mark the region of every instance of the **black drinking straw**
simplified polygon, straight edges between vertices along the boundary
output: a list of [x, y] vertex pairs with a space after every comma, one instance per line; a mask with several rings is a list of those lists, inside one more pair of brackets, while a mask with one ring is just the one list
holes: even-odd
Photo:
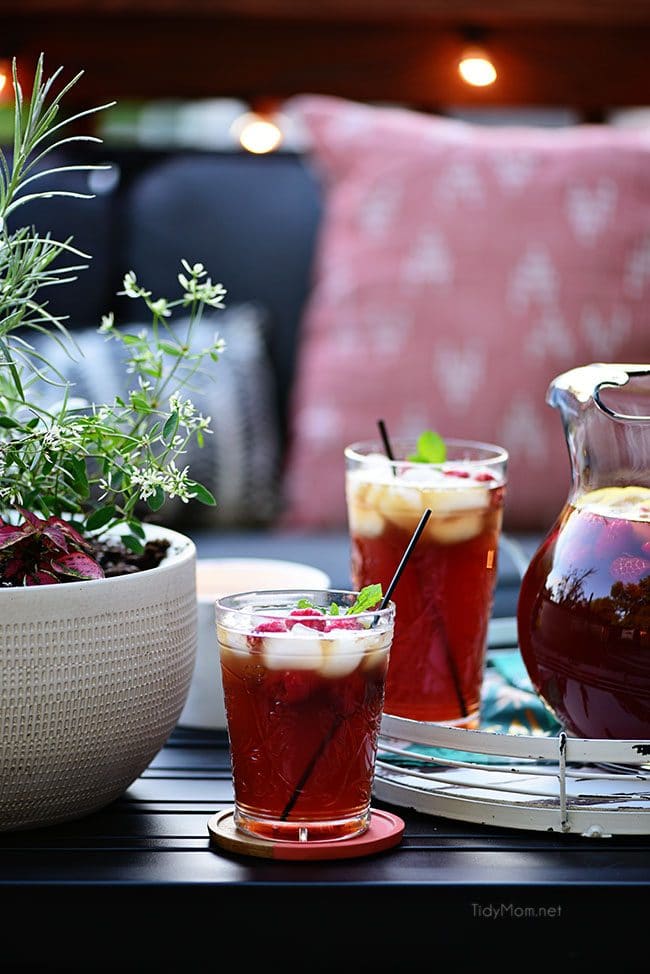
[[[342, 715], [337, 715], [329, 729], [319, 744], [298, 781], [281, 815], [281, 820], [286, 820], [291, 812], [314, 768], [325, 749], [336, 733], [343, 719]], [[380, 609], [385, 609], [388, 605], [391, 595], [394, 590], [409, 557], [422, 532], [431, 513], [431, 509], [426, 509], [423, 514], [417, 527], [404, 553], [396, 571], [380, 604]], [[379, 616], [374, 616], [373, 625], [377, 623]]]
[[[389, 460], [394, 464], [395, 458], [388, 436], [384, 420], [380, 418], [377, 423], [384, 447], [385, 452]], [[393, 476], [396, 476], [397, 472], [395, 466], [392, 467]]]
[[[398, 581], [410, 555], [431, 514], [430, 508], [425, 510], [404, 554], [382, 601], [381, 608], [385, 608]], [[445, 633], [443, 642], [447, 663], [452, 679], [462, 717], [468, 717], [468, 710], [461, 687], [459, 677]]]
[[380, 605], [381, 610], [386, 608], [393, 592], [399, 580], [409, 558], [432, 512], [427, 508], [423, 513], [390, 583]]
[[385, 423], [383, 419], [378, 419], [378, 426], [386, 454], [391, 461], [395, 460], [391, 445], [387, 433]]

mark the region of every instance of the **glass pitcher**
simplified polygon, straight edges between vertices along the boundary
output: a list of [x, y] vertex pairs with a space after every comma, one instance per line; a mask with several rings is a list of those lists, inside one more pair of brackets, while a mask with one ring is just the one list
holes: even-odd
[[567, 501], [530, 562], [522, 581], [517, 610], [518, 639], [524, 664], [538, 694], [570, 734], [585, 738], [650, 739], [650, 366], [597, 363], [568, 371], [551, 381], [545, 401], [560, 411], [571, 464], [572, 482]]

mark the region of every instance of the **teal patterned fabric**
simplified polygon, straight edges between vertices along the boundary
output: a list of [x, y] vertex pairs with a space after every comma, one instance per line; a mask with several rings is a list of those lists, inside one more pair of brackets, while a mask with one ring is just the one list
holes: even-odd
[[496, 649], [489, 652], [482, 693], [481, 714], [481, 729], [494, 732], [556, 735], [561, 729], [560, 724], [538, 697], [532, 685], [518, 649]]
[[[482, 694], [480, 730], [494, 733], [556, 736], [563, 728], [535, 693], [518, 649], [493, 649], [488, 652]], [[405, 751], [460, 761], [474, 761], [484, 764], [514, 764], [513, 758], [414, 744], [406, 747]], [[403, 766], [422, 764], [431, 767], [425, 762], [381, 752], [381, 745], [378, 758]]]

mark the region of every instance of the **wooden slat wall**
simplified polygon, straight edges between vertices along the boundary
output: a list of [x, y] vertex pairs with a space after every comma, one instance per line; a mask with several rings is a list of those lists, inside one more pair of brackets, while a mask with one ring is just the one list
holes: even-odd
[[[224, 96], [281, 98], [307, 90], [363, 100], [395, 101], [437, 111], [442, 106], [569, 106], [591, 116], [611, 107], [650, 104], [650, 1], [641, 0], [492, 0], [488, 3], [469, 0], [271, 0], [51, 0], [0, 0], [0, 55], [21, 57], [26, 70], [43, 50], [51, 67], [63, 64], [69, 72], [83, 68], [87, 76], [72, 96], [93, 102], [109, 99]], [[498, 83], [488, 89], [471, 89], [459, 80], [455, 66], [467, 26], [486, 30], [484, 39], [500, 72]]]

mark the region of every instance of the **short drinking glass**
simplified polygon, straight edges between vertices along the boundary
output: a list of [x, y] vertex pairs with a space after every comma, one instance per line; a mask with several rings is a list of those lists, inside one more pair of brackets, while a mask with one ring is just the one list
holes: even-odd
[[394, 627], [394, 604], [348, 614], [358, 595], [352, 592], [283, 590], [235, 594], [216, 601], [216, 618], [235, 798], [235, 824], [243, 832], [273, 840], [308, 841], [350, 838], [369, 828], [371, 795], [389, 655]]

